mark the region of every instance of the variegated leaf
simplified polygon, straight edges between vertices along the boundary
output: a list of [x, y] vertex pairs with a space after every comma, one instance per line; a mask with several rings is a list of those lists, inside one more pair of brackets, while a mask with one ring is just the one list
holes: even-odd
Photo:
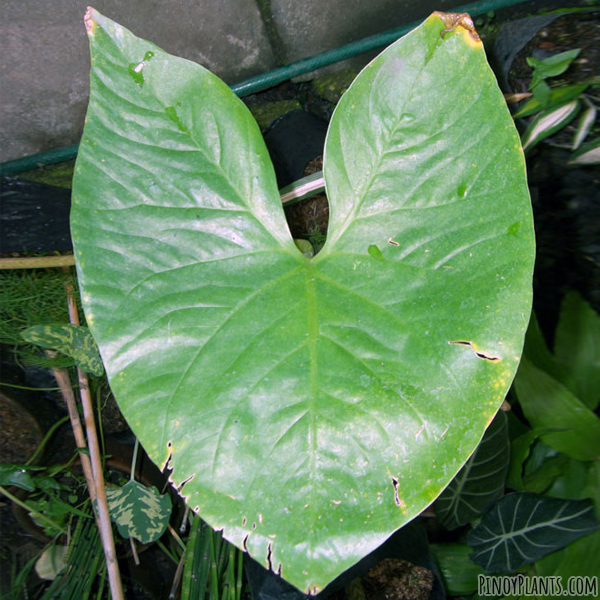
[[154, 542], [160, 538], [166, 529], [171, 514], [172, 504], [169, 494], [160, 495], [155, 487], [147, 487], [138, 482], [132, 480], [120, 488], [107, 489], [106, 493], [112, 520], [116, 523], [119, 533], [125, 538], [133, 537], [145, 545]]
[[75, 363], [84, 371], [100, 377], [104, 372], [103, 366], [96, 343], [88, 328], [65, 323], [58, 323], [34, 326], [24, 330], [21, 334], [26, 341], [44, 348], [53, 349], [74, 359]]
[[523, 135], [521, 141], [524, 150], [529, 150], [542, 140], [552, 135], [567, 125], [576, 115], [580, 108], [580, 104], [579, 100], [575, 100], [557, 108], [541, 112], [531, 123]]

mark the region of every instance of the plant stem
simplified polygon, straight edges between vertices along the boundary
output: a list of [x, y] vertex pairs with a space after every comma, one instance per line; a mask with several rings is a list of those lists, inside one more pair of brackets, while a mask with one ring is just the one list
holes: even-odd
[[174, 538], [176, 542], [183, 551], [185, 551], [186, 547], [186, 546], [172, 526], [169, 523], [167, 526], [168, 530]]
[[211, 529], [207, 530], [210, 546], [210, 589], [209, 596], [210, 600], [218, 600], [218, 582], [217, 559], [217, 555], [215, 552], [215, 532]]
[[60, 389], [59, 387], [55, 387], [45, 388], [23, 386], [4, 382], [0, 382], [0, 386], [30, 391], [56, 391]]
[[135, 471], [137, 459], [138, 450], [139, 446], [139, 441], [136, 436], [134, 447], [132, 461], [132, 463], [130, 471], [130, 481], [134, 481], [135, 479]]
[[241, 600], [242, 587], [243, 583], [243, 557], [240, 551], [236, 549], [236, 555], [238, 560], [238, 564], [236, 586], [236, 600]]
[[283, 204], [290, 205], [304, 199], [322, 192], [325, 188], [325, 184], [322, 170], [320, 171], [296, 181], [280, 190], [281, 200]]
[[69, 419], [69, 417], [65, 416], [52, 425], [36, 449], [34, 453], [27, 461], [24, 465], [34, 465], [36, 460], [43, 451], [46, 445], [58, 427], [59, 427]]
[[2, 486], [0, 486], [0, 492], [10, 499], [11, 501], [20, 506], [26, 510], [41, 521], [45, 522], [48, 525], [62, 533], [66, 533], [64, 528], [42, 513], [38, 511], [26, 503], [15, 496]]
[[139, 558], [135, 544], [134, 538], [129, 538], [132, 555], [134, 559], [135, 566], [139, 566], [140, 562]]
[[161, 550], [174, 564], [178, 565], [180, 561], [181, 560], [177, 558], [174, 553], [169, 550], [165, 545], [165, 544], [160, 541], [160, 539], [156, 541], [156, 542], [158, 546]]
[[[102, 396], [102, 390], [100, 385], [98, 385], [96, 391], [96, 414], [101, 415], [102, 413], [102, 408], [101, 404]], [[103, 464], [105, 467], [106, 447], [103, 427], [100, 427], [101, 456], [103, 457]]]
[[186, 556], [185, 550], [179, 561], [176, 572], [174, 577], [169, 595], [169, 600], [173, 600], [176, 598], [183, 572]]

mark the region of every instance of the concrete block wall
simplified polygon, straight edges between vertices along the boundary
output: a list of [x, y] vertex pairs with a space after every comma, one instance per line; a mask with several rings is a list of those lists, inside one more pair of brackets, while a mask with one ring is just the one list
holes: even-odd
[[[96, 0], [94, 7], [102, 13], [169, 52], [200, 63], [231, 84], [274, 68], [425, 17], [434, 10], [450, 10], [464, 1], [454, 0], [245, 0]], [[89, 0], [54, 0], [47, 2], [28, 0], [2, 0], [0, 11], [0, 162], [75, 143], [80, 139], [87, 104], [89, 57], [83, 19]]]

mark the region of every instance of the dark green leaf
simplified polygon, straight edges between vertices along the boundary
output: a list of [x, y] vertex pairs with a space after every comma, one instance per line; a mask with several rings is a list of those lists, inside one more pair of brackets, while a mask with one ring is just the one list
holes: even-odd
[[26, 341], [42, 347], [56, 350], [74, 359], [76, 364], [83, 370], [100, 377], [104, 371], [96, 343], [87, 327], [83, 327], [70, 324], [59, 323], [57, 324], [40, 325], [27, 328], [21, 334]]
[[509, 442], [506, 416], [503, 412], [499, 412], [491, 423], [477, 449], [435, 503], [435, 511], [442, 524], [448, 529], [454, 529], [472, 521], [491, 505], [501, 494], [504, 488], [509, 459]]
[[533, 365], [547, 373], [573, 391], [574, 383], [571, 375], [557, 360], [549, 350], [539, 326], [536, 316], [533, 313], [526, 333], [524, 355]]
[[[88, 514], [72, 505], [64, 501], [56, 495], [49, 494], [44, 496], [29, 500], [29, 504], [41, 512], [45, 515], [58, 522], [63, 522], [66, 515], [77, 515], [81, 517], [88, 518]], [[40, 525], [45, 526], [45, 523], [40, 521]]]
[[600, 461], [596, 461], [589, 465], [587, 482], [583, 494], [587, 497], [591, 498], [594, 503], [596, 516], [599, 521], [600, 519]]
[[555, 432], [543, 435], [542, 438], [546, 444], [567, 455], [580, 460], [595, 460], [600, 458], [600, 419], [566, 388], [556, 380], [530, 363], [528, 359], [523, 357], [514, 385], [523, 412], [533, 428], [553, 428]]
[[506, 482], [506, 487], [516, 490], [524, 490], [523, 475], [523, 467], [530, 453], [531, 447], [539, 435], [535, 430], [530, 430], [511, 441], [510, 452], [510, 461], [507, 473]]
[[[545, 461], [549, 459], [554, 459], [562, 455], [538, 441], [539, 436], [559, 430], [554, 428], [529, 430], [511, 442], [510, 461], [506, 482], [507, 487], [521, 491], [540, 491], [531, 487], [531, 485], [541, 485], [540, 479], [544, 477], [543, 473], [534, 474], [543, 466]], [[562, 497], [581, 498], [590, 496], [560, 496]], [[539, 448], [543, 449], [541, 457], [538, 453]], [[552, 484], [552, 478], [548, 484]]]
[[570, 374], [572, 383], [571, 391], [591, 410], [595, 410], [600, 400], [600, 317], [577, 292], [571, 292], [564, 297], [555, 336], [554, 350], [558, 363]]
[[526, 60], [529, 66], [533, 67], [533, 76], [532, 85], [539, 80], [557, 76], [565, 72], [573, 61], [580, 53], [582, 49], [575, 49], [563, 52], [542, 60], [537, 59], [529, 56]]
[[28, 491], [34, 491], [36, 488], [34, 480], [23, 465], [3, 463], [0, 466], [0, 486], [14, 486], [19, 487]]
[[589, 480], [590, 468], [590, 463], [586, 463], [572, 458], [564, 457], [566, 459], [560, 472], [546, 491], [546, 495], [566, 499], [576, 499], [593, 498], [595, 494], [587, 485]]
[[[543, 462], [542, 465], [523, 479], [523, 489], [535, 493], [541, 494], [547, 491], [552, 484], [563, 472], [567, 467], [570, 459], [566, 455], [559, 454], [559, 455], [550, 457]], [[553, 496], [556, 494], [548, 494]]]
[[478, 577], [485, 573], [480, 566], [476, 565], [469, 557], [470, 549], [468, 545], [456, 543], [435, 543], [430, 545], [430, 550], [441, 573], [446, 593], [450, 596], [468, 595], [474, 592], [478, 589]]
[[551, 90], [550, 96], [546, 105], [542, 106], [538, 100], [534, 97], [528, 100], [514, 115], [514, 119], [530, 116], [545, 109], [547, 110], [557, 108], [564, 105], [573, 100], [577, 99], [587, 88], [591, 84], [587, 83], [581, 83], [568, 86], [563, 86]]
[[67, 490], [71, 488], [67, 485], [62, 483], [55, 478], [51, 476], [36, 476], [35, 481], [36, 487], [42, 491], [47, 492], [54, 490]]
[[[546, 556], [536, 562], [535, 567], [535, 574], [542, 577], [560, 577], [564, 590], [569, 591], [566, 587], [570, 577], [578, 577], [592, 579], [600, 570], [600, 532], [595, 532], [576, 541], [564, 548]], [[577, 597], [591, 600], [598, 597], [597, 593], [591, 592], [587, 595], [582, 595]], [[557, 600], [566, 596], [544, 596], [543, 600]], [[596, 578], [596, 590], [598, 589]]]
[[119, 533], [125, 538], [133, 537], [145, 545], [156, 541], [162, 536], [167, 527], [171, 514], [172, 504], [169, 494], [161, 495], [155, 487], [150, 488], [132, 479], [122, 487], [107, 489], [106, 494], [112, 520], [116, 523]]
[[551, 89], [544, 81], [540, 81], [532, 88], [533, 96], [539, 103], [544, 109], [548, 107], [551, 95]]
[[517, 367], [530, 310], [533, 235], [524, 161], [513, 122], [469, 22], [454, 23], [437, 15], [387, 49], [362, 72], [339, 103], [327, 136], [324, 171], [331, 211], [328, 241], [312, 260], [298, 252], [287, 227], [273, 171], [261, 134], [248, 110], [221, 81], [196, 64], [169, 55], [92, 10], [86, 16], [92, 51], [91, 99], [74, 179], [72, 230], [84, 306], [119, 405], [147, 452], [158, 465], [172, 467], [171, 477], [191, 507], [229, 540], [303, 590], [317, 591], [381, 543], [433, 501], [468, 459], [506, 394]]
[[475, 551], [469, 556], [488, 573], [511, 573], [520, 567], [531, 563], [597, 529], [598, 523], [594, 516], [593, 506], [588, 500], [578, 501], [564, 500], [542, 496], [530, 493], [516, 492], [504, 496], [496, 504], [482, 519], [478, 526], [468, 534], [468, 544]]
[[[535, 470], [541, 466], [547, 457], [553, 457], [559, 454], [556, 450], [550, 448], [537, 439], [545, 434], [563, 430], [560, 428], [550, 428], [534, 429], [524, 428], [520, 434], [511, 439], [510, 454], [510, 460], [506, 480], [506, 486], [511, 489], [522, 491], [526, 490], [522, 477], [531, 475]], [[508, 412], [509, 432], [511, 428], [511, 420], [520, 424], [513, 412]], [[541, 447], [543, 447], [542, 456], [537, 456]], [[512, 428], [515, 429], [513, 424]]]
[[526, 424], [525, 420], [516, 415], [512, 408], [513, 404], [517, 403], [516, 399], [511, 393], [507, 398], [511, 406], [511, 410], [506, 411], [509, 438], [511, 442], [520, 436], [528, 432], [530, 428], [528, 424]]
[[[525, 464], [523, 473], [525, 477], [531, 474], [541, 467], [548, 458], [552, 458], [559, 455], [558, 451], [538, 440], [532, 445], [530, 454]], [[536, 430], [532, 430], [535, 431], [539, 437], [540, 433]]]

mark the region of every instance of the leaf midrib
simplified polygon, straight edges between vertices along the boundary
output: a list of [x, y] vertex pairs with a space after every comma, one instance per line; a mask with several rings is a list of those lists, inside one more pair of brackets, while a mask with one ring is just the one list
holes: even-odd
[[317, 469], [316, 465], [317, 449], [317, 436], [316, 409], [318, 390], [317, 377], [318, 379], [317, 347], [319, 332], [319, 327], [317, 315], [317, 297], [315, 288], [316, 270], [312, 263], [308, 261], [306, 271], [307, 312], [308, 340], [310, 363], [309, 396], [308, 414], [309, 418], [309, 479], [311, 480], [309, 504], [310, 526], [309, 531], [313, 533], [318, 517], [316, 507], [316, 491], [317, 483], [316, 479]]
[[[534, 525], [535, 526], [527, 526], [517, 530], [513, 530], [499, 534], [489, 531], [499, 540], [488, 549], [493, 550], [510, 539], [516, 537], [526, 537], [526, 534], [541, 528], [548, 528], [552, 529], [557, 528], [560, 523], [571, 521], [580, 517], [586, 513], [591, 511], [593, 507], [588, 507], [576, 513], [565, 517], [557, 518], [551, 521], [547, 520]], [[530, 513], [533, 514], [541, 502], [540, 501]], [[567, 531], [574, 531], [574, 528], [568, 528]], [[504, 521], [500, 517], [500, 521], [504, 526]]]
[[[172, 392], [164, 412], [164, 419], [162, 435], [162, 440], [164, 441], [168, 426], [169, 421], [168, 414], [174, 400], [185, 380], [192, 366], [203, 352], [205, 347], [213, 340], [217, 334], [235, 314], [237, 314], [241, 308], [249, 303], [254, 298], [265, 290], [265, 288], [276, 284], [294, 275], [298, 270], [302, 268], [302, 264], [297, 267], [290, 270], [285, 274], [270, 281], [256, 290], [241, 301], [229, 312], [224, 320], [215, 329], [211, 335], [199, 349], [183, 371], [182, 375]], [[213, 390], [205, 390], [206, 395]]]

